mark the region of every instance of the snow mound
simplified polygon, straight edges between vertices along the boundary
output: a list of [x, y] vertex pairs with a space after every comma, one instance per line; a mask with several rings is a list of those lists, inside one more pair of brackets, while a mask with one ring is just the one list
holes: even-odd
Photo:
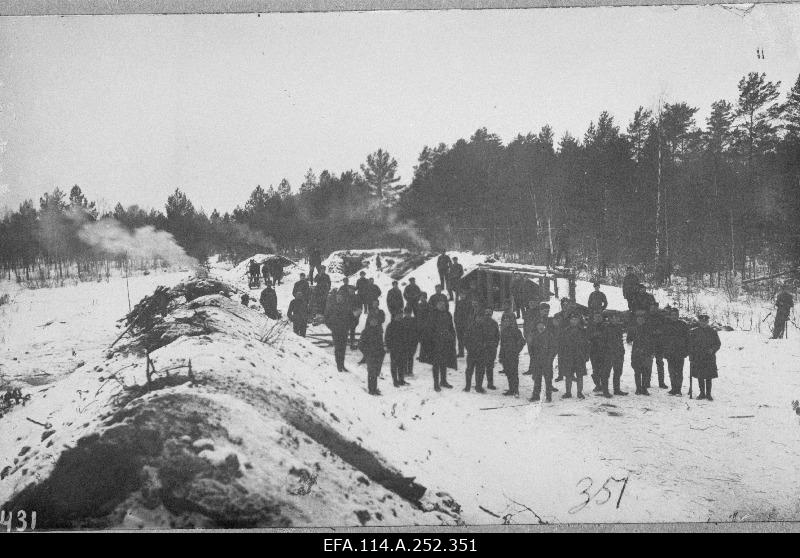
[[[48, 392], [6, 415], [0, 437], [0, 464], [4, 465], [0, 482], [0, 501], [13, 509], [38, 509], [40, 528], [111, 528], [268, 527], [342, 525], [460, 524], [459, 507], [446, 493], [426, 490], [375, 450], [371, 420], [352, 411], [370, 406], [371, 395], [353, 392], [352, 379], [330, 370], [328, 352], [292, 334], [284, 322], [277, 322], [220, 294], [208, 294], [173, 307], [151, 327], [167, 324], [158, 347], [149, 347], [150, 366], [139, 350], [148, 330], [121, 341], [121, 350], [92, 362], [51, 386]], [[24, 416], [47, 418], [48, 436], [43, 435], [44, 426], [25, 420]], [[189, 281], [179, 286], [184, 291], [195, 283]]]

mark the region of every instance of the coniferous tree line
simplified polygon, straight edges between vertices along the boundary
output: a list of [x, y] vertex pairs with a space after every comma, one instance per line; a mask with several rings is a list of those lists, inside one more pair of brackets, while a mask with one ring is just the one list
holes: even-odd
[[38, 206], [30, 199], [0, 221], [0, 266], [26, 270], [41, 260], [53, 265], [93, 259], [77, 233], [85, 223], [109, 217], [131, 230], [148, 225], [171, 233], [188, 254], [198, 257], [215, 253], [244, 256], [255, 251], [305, 251], [311, 244], [327, 250], [384, 246], [421, 247], [420, 235], [435, 248], [457, 248], [504, 252], [534, 263], [554, 262], [566, 250], [572, 264], [583, 264], [600, 275], [616, 265], [639, 264], [661, 278], [672, 272], [748, 276], [800, 263], [800, 77], [786, 94], [763, 74], [750, 73], [739, 81], [737, 99], [715, 101], [705, 122], [697, 122], [698, 109], [685, 102], [661, 102], [655, 107], [639, 107], [625, 125], [603, 111], [579, 138], [567, 133], [557, 140], [547, 124], [537, 133], [520, 134], [507, 144], [483, 127], [469, 138], [422, 149], [409, 185], [400, 184], [396, 161], [382, 148], [369, 156], [359, 171], [308, 173], [295, 192], [285, 178], [276, 188], [257, 186], [243, 204], [224, 214], [197, 209], [180, 188], [168, 196], [163, 211], [120, 205], [102, 215], [76, 184], [68, 194], [58, 188], [40, 198]]

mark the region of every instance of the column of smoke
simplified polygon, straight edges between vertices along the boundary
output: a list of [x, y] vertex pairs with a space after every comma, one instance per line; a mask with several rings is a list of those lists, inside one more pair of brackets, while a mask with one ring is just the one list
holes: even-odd
[[130, 231], [114, 219], [108, 218], [95, 222], [85, 223], [78, 232], [78, 236], [81, 241], [95, 249], [113, 255], [124, 256], [131, 259], [160, 259], [172, 265], [195, 267], [198, 263], [196, 259], [186, 254], [185, 250], [178, 244], [170, 233], [157, 230], [152, 226], [148, 225]]
[[[387, 233], [405, 238], [422, 251], [430, 252], [432, 248], [430, 243], [422, 234], [417, 227], [416, 223], [412, 220], [403, 221], [398, 218], [397, 213], [394, 209], [390, 209], [387, 216], [386, 229]], [[379, 201], [373, 198], [368, 203], [356, 208], [348, 206], [341, 206], [333, 210], [339, 219], [349, 221], [363, 218], [365, 212], [377, 212], [381, 207]]]

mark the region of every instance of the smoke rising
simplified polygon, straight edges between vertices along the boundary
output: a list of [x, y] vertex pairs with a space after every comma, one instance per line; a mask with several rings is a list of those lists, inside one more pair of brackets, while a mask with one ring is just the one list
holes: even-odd
[[395, 213], [390, 213], [388, 217], [387, 228], [387, 232], [406, 238], [423, 251], [431, 251], [431, 244], [420, 232], [413, 220], [405, 221], [399, 221]]
[[267, 249], [273, 252], [277, 252], [277, 248], [273, 240], [262, 233], [251, 229], [248, 225], [240, 223], [231, 223], [232, 232], [236, 237], [239, 240], [246, 242], [247, 244]]
[[185, 250], [178, 245], [171, 233], [160, 231], [149, 225], [135, 229], [131, 232], [114, 219], [107, 218], [96, 222], [84, 223], [78, 232], [78, 236], [81, 241], [95, 249], [114, 255], [123, 255], [130, 258], [151, 259], [158, 258], [172, 265], [194, 266], [198, 264], [196, 259], [186, 254]]

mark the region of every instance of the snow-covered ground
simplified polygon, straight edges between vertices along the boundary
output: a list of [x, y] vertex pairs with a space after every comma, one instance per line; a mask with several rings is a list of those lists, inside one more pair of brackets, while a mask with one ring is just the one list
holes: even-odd
[[[797, 520], [800, 515], [800, 421], [791, 404], [799, 399], [800, 347], [797, 335], [775, 342], [756, 332], [721, 332], [720, 378], [714, 382], [714, 402], [670, 397], [656, 387], [646, 396], [560, 400], [557, 393], [553, 403], [529, 403], [532, 379], [521, 375], [521, 397], [502, 397], [506, 377], [494, 373], [498, 391], [482, 394], [462, 392], [464, 361], [448, 377], [457, 389], [433, 392], [430, 367], [417, 363], [408, 387], [392, 388], [386, 360], [378, 398], [366, 394], [366, 371], [355, 352], [347, 351], [348, 374], [336, 372], [328, 329], [312, 325], [305, 340], [292, 335], [291, 328], [275, 328], [269, 344], [259, 340], [273, 325], [252, 302], [250, 310], [223, 302], [223, 308], [208, 310], [220, 333], [182, 338], [152, 353], [158, 368], [191, 360], [194, 372], [206, 385], [169, 387], [144, 397], [144, 405], [158, 406], [160, 397], [191, 397], [198, 409], [217, 409], [209, 421], [225, 427], [187, 441], [205, 461], [218, 464], [232, 453], [242, 468], [238, 482], [248, 494], [278, 494], [294, 525], [360, 525], [354, 510], [372, 510], [368, 525], [592, 522]], [[88, 433], [106, 431], [114, 397], [122, 384], [143, 383], [142, 359], [119, 355], [107, 360], [102, 353], [118, 333], [113, 323], [127, 311], [124, 283], [110, 284], [106, 293], [94, 293], [95, 285], [78, 286], [66, 303], [65, 289], [16, 293], [12, 305], [0, 308], [0, 326], [14, 345], [3, 347], [0, 374], [12, 369], [17, 380], [47, 363], [69, 373], [73, 346], [87, 364], [47, 385], [26, 387], [33, 400], [0, 419], [0, 467], [14, 471], [0, 480], [0, 503], [35, 479], [45, 479], [63, 450]], [[379, 485], [358, 480], [364, 475], [300, 431], [297, 423], [286, 425], [289, 409], [327, 426], [426, 488], [426, 513], [395, 497]], [[168, 526], [164, 510], [133, 502], [122, 524], [129, 526]], [[435, 256], [400, 280], [401, 289], [412, 275], [429, 294], [438, 280]], [[293, 284], [305, 266], [293, 267], [277, 290], [280, 308], [286, 312]], [[164, 275], [131, 286], [133, 303], [169, 278]], [[247, 279], [213, 263], [212, 272], [247, 292]], [[368, 273], [386, 294], [392, 278], [376, 269], [368, 253]], [[287, 492], [310, 470], [316, 480], [308, 494]], [[604, 286], [611, 308], [626, 309], [620, 289]], [[461, 506], [459, 514], [443, 513], [441, 499], [450, 497]], [[459, 252], [459, 260], [468, 268], [486, 257]], [[592, 284], [578, 282], [577, 301], [585, 303]], [[622, 389], [633, 392], [628, 355]], [[52, 424], [47, 442], [40, 440], [44, 428], [25, 419]], [[108, 382], [109, 375], [117, 370], [122, 382]], [[333, 494], [350, 491], [350, 502]], [[524, 349], [519, 369], [528, 368]]]

